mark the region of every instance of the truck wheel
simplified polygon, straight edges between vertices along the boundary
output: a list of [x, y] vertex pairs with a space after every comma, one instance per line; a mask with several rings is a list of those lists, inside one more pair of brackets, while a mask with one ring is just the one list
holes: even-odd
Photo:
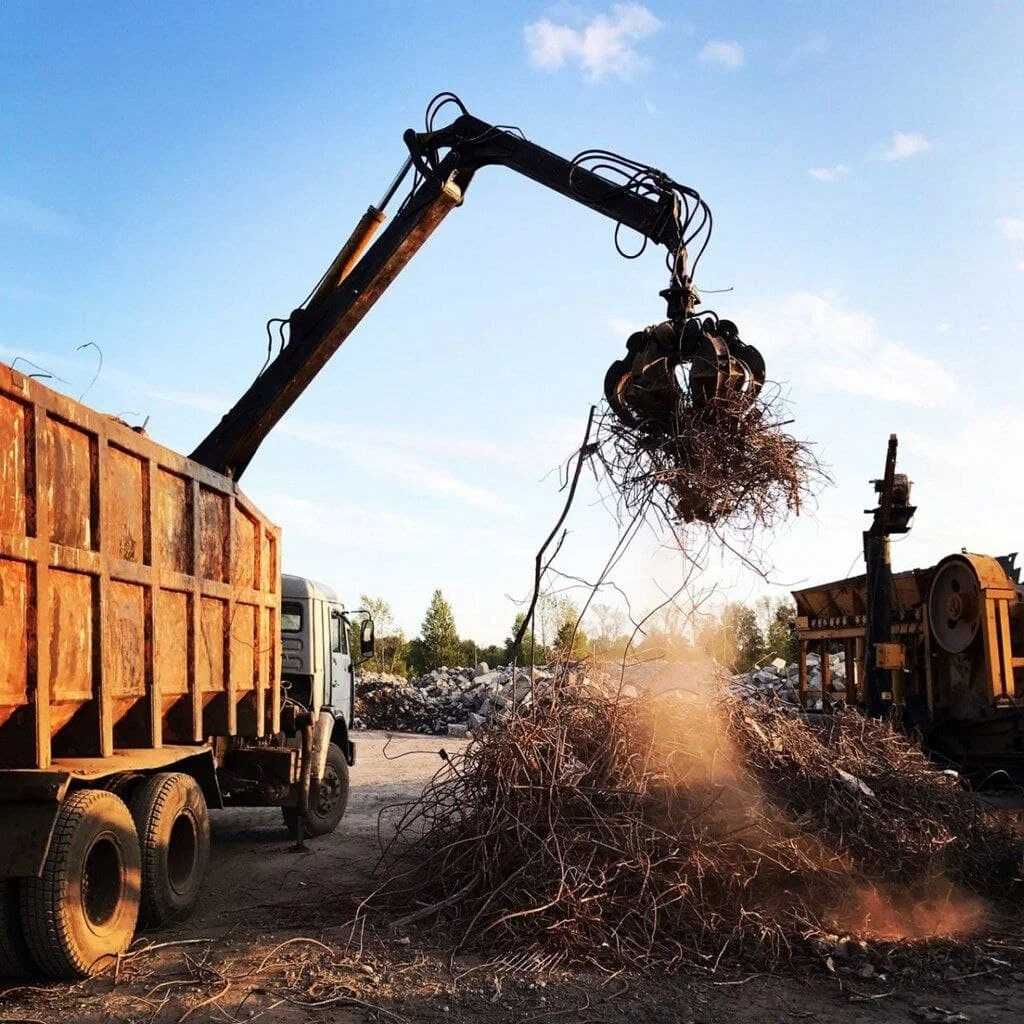
[[110, 960], [129, 946], [134, 933], [139, 909], [141, 880], [139, 843], [132, 817], [123, 801], [109, 791], [86, 789], [73, 792], [59, 809], [41, 877], [21, 880], [21, 916], [29, 953], [42, 971], [53, 978], [85, 977], [110, 965]]
[[210, 848], [210, 826], [207, 806], [201, 789], [192, 777], [183, 773], [161, 773], [147, 779], [133, 793], [130, 806], [140, 840], [142, 859], [142, 921], [148, 926], [157, 926], [182, 920], [191, 912], [198, 897], [208, 864]]
[[323, 777], [315, 795], [311, 794], [311, 804], [308, 810], [302, 812], [294, 807], [282, 808], [285, 825], [294, 833], [301, 812], [304, 834], [311, 837], [322, 836], [334, 831], [346, 811], [349, 792], [349, 766], [341, 749], [335, 743], [330, 743]]
[[20, 913], [20, 898], [17, 880], [0, 881], [0, 978], [21, 978], [31, 974], [33, 967], [25, 938]]

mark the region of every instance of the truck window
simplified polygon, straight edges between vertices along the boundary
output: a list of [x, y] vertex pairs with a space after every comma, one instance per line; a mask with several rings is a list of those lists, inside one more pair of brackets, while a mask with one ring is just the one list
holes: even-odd
[[300, 632], [302, 629], [303, 621], [302, 608], [301, 604], [293, 602], [284, 602], [282, 605], [281, 622], [281, 628], [282, 632]]
[[337, 653], [343, 653], [343, 638], [344, 634], [343, 621], [338, 613], [332, 611], [330, 618], [330, 626], [331, 648], [332, 652]]

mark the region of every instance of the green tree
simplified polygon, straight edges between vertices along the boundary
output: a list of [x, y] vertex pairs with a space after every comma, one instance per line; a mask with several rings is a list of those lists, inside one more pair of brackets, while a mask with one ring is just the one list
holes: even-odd
[[426, 649], [422, 638], [417, 637], [406, 644], [406, 657], [407, 671], [410, 677], [424, 674], [428, 670]]
[[769, 659], [781, 658], [788, 663], [794, 663], [798, 657], [798, 642], [796, 630], [796, 608], [790, 600], [783, 598], [773, 599], [766, 597], [759, 602], [758, 610], [764, 635], [765, 657]]
[[707, 619], [697, 632], [696, 645], [724, 667], [734, 672], [746, 672], [764, 656], [765, 645], [755, 609], [737, 601], [725, 606], [720, 615]]
[[474, 666], [480, 661], [479, 652], [479, 648], [475, 641], [471, 639], [463, 639], [459, 641], [460, 659], [460, 664], [466, 666]]
[[759, 626], [755, 610], [747, 605], [737, 602], [728, 606], [723, 621], [727, 629], [731, 631], [735, 638], [736, 655], [733, 667], [735, 672], [745, 672], [754, 667], [764, 654], [764, 639]]
[[[363, 671], [404, 674], [406, 670], [406, 639], [403, 631], [397, 626], [390, 604], [383, 598], [363, 594], [360, 598], [360, 607], [369, 612], [374, 621], [376, 640], [374, 655], [363, 663]], [[350, 649], [354, 654], [358, 654], [360, 622], [355, 620], [350, 627]]]
[[562, 661], [580, 661], [588, 655], [588, 641], [584, 632], [576, 627], [576, 618], [566, 618], [559, 627], [554, 640], [553, 651], [554, 659]]
[[579, 619], [579, 611], [572, 603], [566, 600], [560, 605], [558, 622], [553, 644], [553, 655], [556, 660], [567, 661], [580, 661], [588, 655], [588, 640], [582, 628], [578, 627]]
[[[517, 663], [523, 665], [540, 665], [547, 664], [550, 659], [550, 652], [537, 636], [536, 631], [528, 628], [523, 637]], [[511, 632], [505, 642], [505, 661], [510, 663], [514, 656], [514, 640], [525, 618], [525, 613], [518, 613], [515, 618]]]
[[506, 662], [506, 654], [504, 646], [492, 644], [486, 647], [478, 649], [477, 654], [478, 661], [485, 662], [488, 666], [493, 668]]
[[421, 626], [420, 636], [423, 646], [423, 659], [427, 671], [443, 666], [456, 666], [462, 659], [462, 653], [451, 606], [438, 588], [434, 593]]

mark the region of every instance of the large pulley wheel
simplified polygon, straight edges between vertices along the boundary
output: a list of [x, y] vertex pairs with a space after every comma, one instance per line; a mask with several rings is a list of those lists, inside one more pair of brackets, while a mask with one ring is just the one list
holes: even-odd
[[136, 829], [128, 808], [120, 798], [109, 791], [86, 789], [72, 793], [59, 808], [41, 877], [20, 881], [21, 914], [25, 938], [31, 958], [45, 974], [55, 978], [83, 977], [105, 970], [132, 941], [138, 916], [141, 883], [140, 850]]
[[937, 643], [946, 653], [957, 654], [966, 651], [978, 634], [983, 606], [983, 596], [979, 579], [973, 566], [965, 559], [953, 557], [940, 564], [933, 580], [929, 596], [928, 607], [932, 631]]
[[196, 903], [209, 860], [210, 844], [210, 823], [205, 797], [195, 779], [184, 773], [160, 773], [148, 779], [134, 790], [130, 806], [139, 836], [142, 855], [142, 922], [148, 926], [158, 926], [179, 921], [188, 916]]

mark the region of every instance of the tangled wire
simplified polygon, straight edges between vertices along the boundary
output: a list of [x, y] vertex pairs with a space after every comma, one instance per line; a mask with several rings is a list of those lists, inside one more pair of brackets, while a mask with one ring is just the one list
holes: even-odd
[[[624, 697], [567, 679], [545, 690], [504, 726], [486, 730], [439, 772], [419, 800], [408, 806], [382, 861], [393, 906], [406, 908], [400, 924], [432, 920], [474, 947], [555, 952], [569, 959], [610, 961], [640, 966], [717, 965], [728, 949], [731, 958], [766, 963], [787, 955], [798, 938], [820, 933], [841, 908], [861, 907], [860, 919], [844, 922], [850, 931], [871, 934], [871, 915], [900, 899], [950, 905], [960, 899], [953, 882], [992, 895], [1018, 876], [1022, 846], [1009, 827], [986, 820], [969, 794], [929, 766], [913, 745], [884, 726], [847, 712], [821, 733], [772, 705], [753, 706], [701, 694]], [[978, 914], [931, 915], [910, 938], [955, 934], [979, 923]], [[925, 880], [943, 880], [943, 891], [921, 889]]]
[[670, 526], [700, 522], [742, 531], [770, 527], [789, 514], [795, 514], [825, 475], [811, 447], [783, 430], [784, 411], [777, 390], [753, 400], [721, 398], [703, 408], [680, 404], [668, 426], [661, 431], [649, 432], [625, 425], [607, 408], [598, 421], [596, 454], [604, 475], [611, 485], [627, 519], [648, 508]]

